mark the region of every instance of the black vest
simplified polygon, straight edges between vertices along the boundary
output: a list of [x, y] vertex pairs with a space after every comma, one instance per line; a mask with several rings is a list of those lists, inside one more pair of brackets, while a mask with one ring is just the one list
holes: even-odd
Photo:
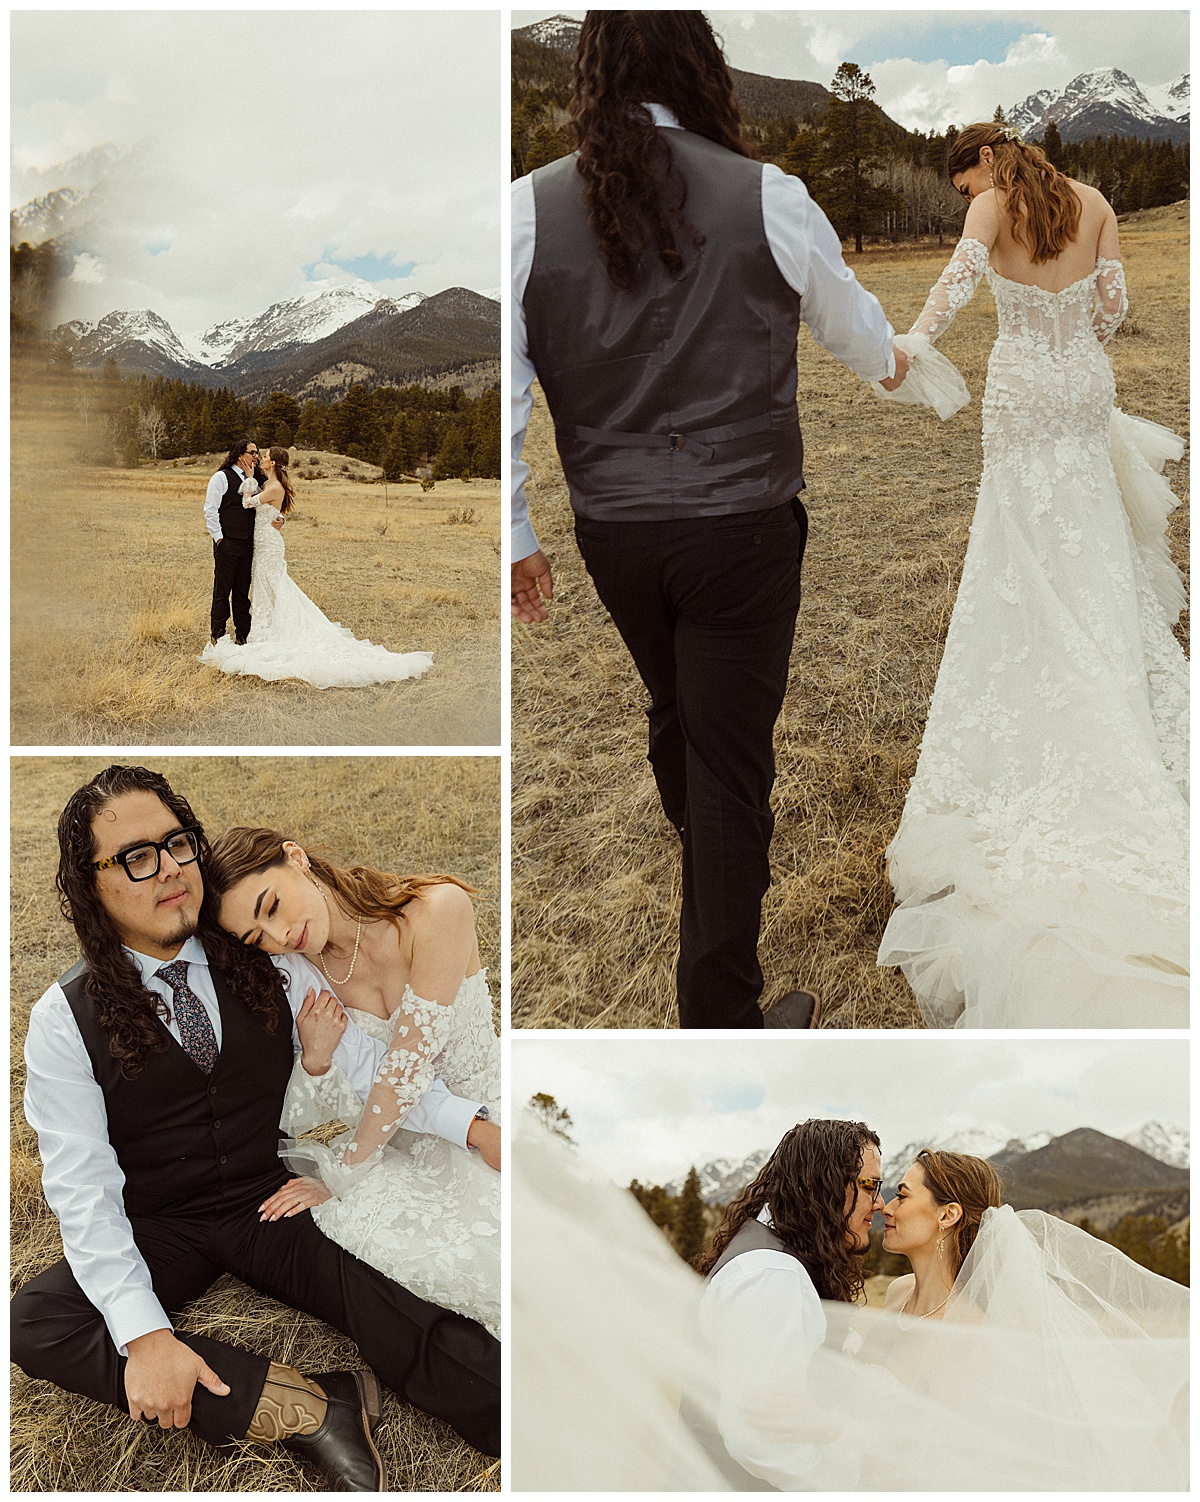
[[674, 232], [686, 269], [674, 280], [650, 247], [645, 253], [638, 285], [627, 293], [612, 286], [589, 221], [584, 186], [572, 154], [532, 173], [536, 218], [535, 254], [524, 296], [530, 353], [555, 423], [557, 446], [576, 514], [609, 521], [683, 519], [740, 513], [785, 503], [803, 489], [803, 449], [796, 404], [799, 297], [779, 272], [766, 236], [761, 209], [762, 165], [689, 132], [667, 128], [661, 132], [688, 187], [684, 216], [705, 238], [698, 250], [686, 230]]
[[240, 487], [247, 477], [237, 465], [224, 465], [220, 472], [226, 476], [227, 489], [219, 507], [219, 519], [223, 537], [242, 540], [253, 538], [256, 513], [254, 509], [244, 507], [240, 493]]
[[281, 986], [278, 1000], [279, 1020], [275, 1034], [233, 997], [220, 971], [211, 968], [222, 1024], [222, 1048], [211, 1076], [205, 1076], [163, 1026], [169, 1045], [165, 1052], [147, 1055], [140, 1076], [127, 1080], [109, 1051], [109, 1035], [97, 1022], [95, 1007], [86, 994], [87, 965], [82, 960], [59, 979], [90, 1057], [94, 1075], [104, 1094], [109, 1138], [125, 1177], [124, 1206], [129, 1216], [208, 1212], [270, 1191], [266, 1181], [282, 1182], [288, 1174], [278, 1154], [282, 1105], [294, 1061], [291, 1012]]

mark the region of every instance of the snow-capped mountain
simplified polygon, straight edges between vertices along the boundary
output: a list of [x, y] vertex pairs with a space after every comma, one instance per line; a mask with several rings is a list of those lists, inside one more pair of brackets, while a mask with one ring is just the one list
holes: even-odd
[[[892, 1193], [922, 1147], [986, 1158], [1003, 1170], [1059, 1140], [1072, 1145], [1076, 1139], [1109, 1143], [1124, 1142], [1163, 1164], [1186, 1170], [1190, 1161], [1190, 1136], [1188, 1128], [1151, 1121], [1122, 1139], [1111, 1139], [1100, 1133], [1076, 1132], [1061, 1138], [1046, 1130], [1017, 1137], [1001, 1126], [972, 1127], [946, 1136], [915, 1141], [898, 1150], [884, 1151], [883, 1170], [885, 1193]], [[770, 1149], [760, 1149], [743, 1159], [719, 1158], [698, 1167], [702, 1198], [709, 1204], [726, 1204], [752, 1179], [769, 1157]], [[682, 1192], [685, 1174], [663, 1187], [674, 1196]]]
[[1040, 139], [1052, 119], [1064, 140], [1088, 140], [1099, 134], [1187, 141], [1190, 118], [1190, 74], [1184, 74], [1167, 84], [1143, 88], [1130, 75], [1115, 67], [1080, 74], [1059, 93], [1042, 89], [1006, 111], [1006, 121], [1032, 139]]
[[110, 357], [127, 373], [166, 374], [177, 376], [193, 372], [196, 363], [191, 353], [168, 322], [152, 311], [147, 309], [135, 311], [117, 311], [107, 315], [95, 324], [77, 321], [63, 325], [54, 331], [54, 336], [65, 341], [70, 347], [76, 364], [95, 367], [103, 365]]
[[74, 208], [83, 201], [85, 195], [70, 188], [59, 188], [30, 200], [11, 213], [10, 218], [11, 237], [13, 241], [27, 241], [34, 244], [61, 235], [65, 223]]
[[1135, 1132], [1126, 1135], [1124, 1140], [1162, 1162], [1181, 1168], [1190, 1167], [1190, 1129], [1174, 1124], [1148, 1122]]
[[377, 289], [360, 279], [345, 283], [316, 282], [297, 297], [276, 303], [257, 316], [220, 322], [199, 335], [181, 336], [197, 362], [214, 368], [233, 363], [246, 354], [313, 343], [333, 333], [382, 304], [399, 312], [418, 304], [424, 295], [416, 292], [398, 300], [382, 299]]
[[573, 56], [577, 49], [581, 27], [580, 20], [559, 15], [530, 24], [519, 29], [513, 34], [524, 39]]

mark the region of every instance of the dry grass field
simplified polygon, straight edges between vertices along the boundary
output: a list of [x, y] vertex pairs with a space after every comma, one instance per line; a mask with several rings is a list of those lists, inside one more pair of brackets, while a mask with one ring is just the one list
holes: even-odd
[[[364, 688], [316, 690], [298, 681], [275, 683], [221, 674], [195, 660], [208, 639], [213, 553], [201, 516], [206, 483], [225, 455], [200, 456], [127, 471], [81, 465], [70, 459], [79, 441], [77, 418], [57, 384], [14, 372], [11, 495], [12, 742], [22, 745], [496, 745], [500, 738], [499, 488], [497, 481], [443, 481], [425, 495], [415, 483], [385, 487], [357, 480], [380, 471], [336, 455], [292, 453], [298, 506], [284, 529], [289, 573], [327, 615], [392, 651], [432, 651], [434, 667], [419, 680]], [[316, 457], [323, 478], [305, 478], [304, 460]]]
[[[482, 890], [476, 910], [483, 963], [499, 975], [499, 765], [496, 758], [276, 757], [145, 757], [186, 796], [211, 835], [239, 821], [274, 825], [322, 847], [334, 861], [360, 861], [397, 871], [445, 870], [460, 875]], [[224, 1456], [187, 1434], [135, 1423], [118, 1412], [12, 1370], [11, 1489], [18, 1491], [319, 1491], [320, 1478], [283, 1451], [250, 1445]], [[12, 884], [11, 1035], [12, 1081], [12, 1283], [14, 1290], [62, 1255], [57, 1226], [42, 1197], [36, 1141], [24, 1119], [22, 1051], [30, 1007], [43, 990], [78, 956], [73, 933], [58, 912], [53, 890], [57, 816], [71, 792], [107, 763], [108, 757], [14, 758], [11, 763]], [[274, 1303], [226, 1275], [186, 1314], [186, 1328], [239, 1343], [312, 1372], [352, 1366], [358, 1358], [353, 1344], [320, 1322]], [[460, 1440], [448, 1426], [398, 1402], [388, 1392], [380, 1444], [394, 1490], [497, 1490], [499, 1467]]]
[[[996, 319], [986, 284], [938, 345], [961, 369], [974, 396], [971, 406], [944, 425], [930, 412], [885, 404], [801, 330], [799, 400], [806, 447], [810, 531], [789, 690], [777, 728], [776, 830], [760, 948], [768, 1002], [800, 983], [816, 987], [826, 1002], [821, 1025], [838, 1028], [922, 1025], [900, 972], [878, 970], [874, 956], [892, 901], [883, 861], [913, 770], [959, 577], [981, 468], [980, 400]], [[532, 465], [531, 514], [555, 571], [556, 599], [548, 623], [513, 631], [513, 1024], [540, 1027], [675, 1027], [674, 970], [680, 881], [679, 842], [661, 813], [645, 753], [644, 689], [580, 562], [545, 405], [539, 399], [525, 452]], [[1187, 435], [1188, 425], [1188, 222], [1186, 204], [1130, 215], [1121, 225], [1131, 307], [1127, 324], [1110, 347], [1122, 407]], [[859, 280], [878, 296], [896, 330], [908, 329], [953, 247], [873, 250], [849, 259]], [[1181, 564], [1188, 558], [1186, 505], [1174, 517], [1171, 540]], [[1186, 464], [1167, 466], [1172, 486], [1186, 502]]]

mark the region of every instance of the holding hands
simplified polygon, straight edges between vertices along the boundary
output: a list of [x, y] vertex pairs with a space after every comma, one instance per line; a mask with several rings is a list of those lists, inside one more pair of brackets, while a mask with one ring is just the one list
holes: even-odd
[[296, 1017], [296, 1024], [302, 1051], [302, 1064], [306, 1073], [315, 1076], [324, 1075], [331, 1067], [333, 1054], [345, 1031], [348, 1019], [343, 1006], [330, 991], [310, 989]]

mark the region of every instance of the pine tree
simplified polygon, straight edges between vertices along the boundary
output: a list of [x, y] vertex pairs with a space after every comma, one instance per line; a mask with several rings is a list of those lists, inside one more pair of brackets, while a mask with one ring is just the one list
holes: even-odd
[[310, 400], [305, 405], [295, 432], [295, 442], [299, 447], [311, 449], [323, 449], [327, 442], [326, 419], [325, 412], [317, 402]]
[[1061, 135], [1055, 122], [1051, 120], [1047, 125], [1042, 140], [1042, 148], [1047, 158], [1053, 166], [1061, 171], [1065, 170], [1066, 161], [1065, 150]]
[[469, 455], [460, 429], [456, 423], [451, 423], [447, 426], [439, 448], [435, 465], [435, 479], [465, 477], [469, 472]]
[[704, 1246], [706, 1230], [705, 1206], [701, 1196], [699, 1175], [693, 1165], [689, 1170], [677, 1205], [674, 1222], [674, 1241], [680, 1256], [693, 1266]]
[[856, 252], [862, 252], [863, 234], [872, 231], [895, 195], [875, 184], [872, 173], [878, 164], [881, 147], [878, 111], [871, 101], [876, 89], [870, 77], [855, 63], [842, 63], [831, 84], [832, 96], [821, 132], [821, 164], [828, 182], [821, 204], [841, 236], [854, 236]]
[[408, 419], [402, 410], [397, 415], [389, 433], [388, 441], [383, 460], [384, 476], [387, 481], [398, 482], [407, 473], [411, 473], [414, 465], [411, 449]]

